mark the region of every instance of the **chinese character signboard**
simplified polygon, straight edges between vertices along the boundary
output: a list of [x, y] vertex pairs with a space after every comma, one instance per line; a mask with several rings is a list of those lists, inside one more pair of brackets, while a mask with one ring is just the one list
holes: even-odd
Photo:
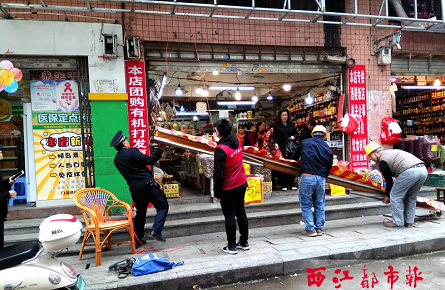
[[148, 118], [147, 101], [145, 74], [145, 65], [143, 61], [126, 61], [125, 64], [126, 77], [128, 97], [128, 111], [129, 125], [130, 143], [131, 147], [135, 147], [140, 150], [144, 154], [149, 154]]
[[[83, 160], [82, 142], [80, 124], [78, 84], [76, 80], [77, 76], [75, 72], [65, 72], [43, 71], [41, 72], [34, 72], [30, 85], [33, 125], [33, 139], [36, 169], [37, 195], [39, 201], [71, 198], [76, 191], [85, 187], [85, 174]], [[89, 136], [86, 142], [92, 142]]]
[[46, 81], [51, 80], [55, 81], [60, 80], [77, 80], [77, 71], [36, 71], [32, 70], [31, 72], [30, 70], [30, 79], [33, 80], [42, 80]]
[[[85, 187], [84, 170], [79, 113], [47, 113], [33, 112], [33, 125], [34, 147], [36, 170], [36, 176], [38, 200], [51, 200], [69, 198], [78, 190]], [[86, 142], [91, 142], [88, 137]]]
[[348, 77], [349, 89], [349, 113], [359, 115], [363, 118], [359, 123], [357, 130], [351, 135], [351, 163], [353, 171], [360, 168], [368, 168], [368, 164], [364, 148], [367, 143], [367, 111], [366, 104], [367, 100], [366, 83], [366, 76], [365, 65], [357, 65], [354, 67], [349, 69]]

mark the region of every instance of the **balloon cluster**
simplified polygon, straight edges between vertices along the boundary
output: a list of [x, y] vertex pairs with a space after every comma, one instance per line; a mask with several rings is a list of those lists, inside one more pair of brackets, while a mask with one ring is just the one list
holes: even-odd
[[22, 79], [23, 75], [22, 71], [19, 69], [14, 67], [14, 66], [11, 61], [6, 60], [2, 60], [4, 61], [0, 61], [0, 93], [3, 89], [4, 90], [9, 93], [14, 93], [18, 88], [18, 82]]

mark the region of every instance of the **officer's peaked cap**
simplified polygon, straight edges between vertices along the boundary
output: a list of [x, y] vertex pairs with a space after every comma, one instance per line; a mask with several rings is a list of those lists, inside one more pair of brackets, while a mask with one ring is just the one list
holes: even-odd
[[110, 146], [113, 147], [114, 147], [119, 144], [123, 141], [125, 140], [125, 138], [123, 134], [123, 131], [121, 130], [117, 132], [110, 143]]

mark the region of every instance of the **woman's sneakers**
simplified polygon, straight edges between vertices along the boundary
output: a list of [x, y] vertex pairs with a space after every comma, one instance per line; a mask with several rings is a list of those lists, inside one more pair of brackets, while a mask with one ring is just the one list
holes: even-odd
[[238, 242], [236, 245], [237, 248], [240, 249], [245, 250], [249, 250], [250, 248], [250, 247], [247, 241], [245, 242]]
[[224, 248], [223, 246], [223, 251], [230, 254], [236, 254], [238, 253], [237, 246], [225, 246]]

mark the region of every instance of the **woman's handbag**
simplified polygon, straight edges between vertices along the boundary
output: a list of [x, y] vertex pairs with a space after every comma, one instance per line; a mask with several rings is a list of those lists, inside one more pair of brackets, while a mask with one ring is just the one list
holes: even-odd
[[285, 149], [284, 158], [288, 159], [292, 159], [295, 154], [297, 147], [296, 141], [288, 139], [286, 145]]

